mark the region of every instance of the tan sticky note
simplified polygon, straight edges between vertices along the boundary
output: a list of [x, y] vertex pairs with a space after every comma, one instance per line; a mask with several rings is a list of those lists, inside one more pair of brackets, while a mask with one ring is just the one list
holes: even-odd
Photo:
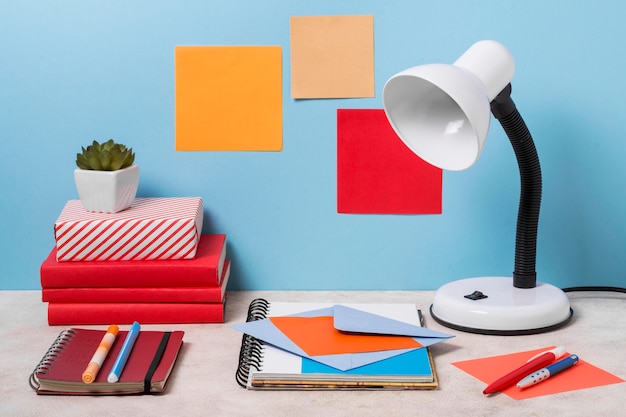
[[296, 99], [317, 98], [359, 98], [375, 96], [374, 73], [374, 32], [373, 25], [374, 19], [372, 15], [346, 15], [344, 16], [291, 16], [290, 21], [290, 44], [291, 66], [291, 96]]
[[176, 46], [175, 51], [175, 101], [176, 151], [282, 151], [282, 48], [278, 46]]

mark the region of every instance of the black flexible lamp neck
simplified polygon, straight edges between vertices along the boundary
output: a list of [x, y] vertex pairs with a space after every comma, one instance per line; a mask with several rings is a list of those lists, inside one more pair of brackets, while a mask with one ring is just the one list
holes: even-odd
[[491, 103], [492, 114], [499, 120], [513, 147], [518, 163], [521, 182], [520, 200], [517, 223], [513, 285], [518, 288], [534, 288], [536, 284], [536, 257], [537, 233], [542, 192], [542, 181], [541, 170], [538, 155], [531, 135], [525, 123], [511, 98], [511, 85], [509, 84]]

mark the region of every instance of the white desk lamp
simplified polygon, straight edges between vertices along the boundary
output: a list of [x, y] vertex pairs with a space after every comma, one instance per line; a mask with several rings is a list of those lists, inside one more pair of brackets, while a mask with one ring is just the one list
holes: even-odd
[[500, 43], [493, 41], [480, 41], [469, 48], [453, 65], [433, 64], [410, 68], [391, 77], [384, 86], [383, 99], [385, 113], [396, 133], [413, 152], [432, 165], [447, 170], [463, 170], [470, 167], [478, 158], [486, 141], [491, 113], [499, 120], [511, 142], [518, 161], [521, 180], [521, 194], [518, 214], [513, 277], [484, 277], [464, 279], [446, 284], [437, 290], [430, 309], [434, 320], [448, 327], [475, 333], [509, 335], [530, 334], [553, 330], [567, 323], [573, 314], [567, 297], [563, 291], [551, 285], [537, 281], [535, 271], [537, 230], [542, 189], [541, 169], [534, 143], [527, 127], [510, 96], [514, 65], [510, 52]]

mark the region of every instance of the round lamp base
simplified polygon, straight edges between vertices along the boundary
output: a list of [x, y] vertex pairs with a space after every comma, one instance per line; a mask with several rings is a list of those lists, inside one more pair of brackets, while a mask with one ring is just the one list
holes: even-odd
[[528, 289], [515, 288], [511, 277], [481, 277], [454, 281], [439, 288], [435, 294], [430, 310], [432, 316], [438, 323], [453, 329], [473, 333], [496, 335], [525, 335], [551, 331], [568, 323], [573, 315], [568, 298], [562, 290], [549, 284], [538, 282], [536, 287]]

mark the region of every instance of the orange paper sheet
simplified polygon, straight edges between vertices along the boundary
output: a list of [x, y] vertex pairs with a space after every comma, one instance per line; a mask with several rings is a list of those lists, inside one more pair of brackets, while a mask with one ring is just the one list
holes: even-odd
[[177, 46], [175, 50], [175, 93], [176, 151], [282, 151], [282, 48], [278, 46]]
[[[577, 365], [538, 384], [522, 390], [513, 386], [506, 389], [501, 392], [512, 398], [518, 400], [588, 388], [624, 382], [624, 380], [590, 364], [581, 359]], [[553, 346], [535, 350], [452, 363], [453, 365], [476, 378], [488, 384], [520, 366], [533, 356], [537, 354], [553, 348]]]
[[347, 15], [343, 16], [294, 16], [290, 18], [290, 44], [291, 66], [291, 96], [296, 99], [319, 98], [345, 98], [374, 97], [374, 19], [372, 15]]
[[282, 316], [278, 317], [270, 317], [271, 322], [297, 345], [310, 356], [339, 354], [373, 352], [387, 350], [419, 348], [423, 346], [409, 336], [368, 335], [344, 333], [335, 329], [333, 325], [333, 317], [329, 316], [307, 317]]

